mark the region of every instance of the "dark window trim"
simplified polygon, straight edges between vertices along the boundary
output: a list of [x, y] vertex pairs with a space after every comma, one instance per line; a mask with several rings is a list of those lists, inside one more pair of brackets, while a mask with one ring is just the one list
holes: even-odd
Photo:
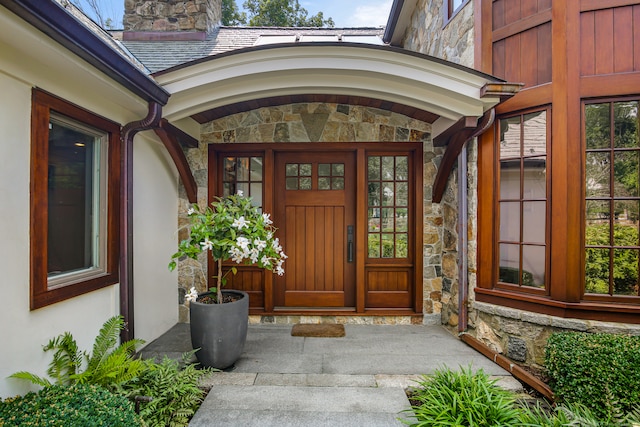
[[[118, 124], [90, 112], [39, 89], [33, 89], [32, 94], [31, 135], [31, 179], [30, 224], [31, 228], [30, 241], [30, 307], [32, 310], [66, 300], [119, 282], [118, 266], [119, 248], [120, 194], [120, 159], [121, 155], [120, 128]], [[47, 270], [48, 170], [48, 136], [51, 111], [108, 133], [108, 172], [107, 183], [108, 187], [107, 202], [107, 257], [104, 275], [53, 289], [48, 289]]]
[[471, 1], [469, 0], [464, 0], [461, 4], [457, 9], [453, 9], [453, 0], [444, 0], [443, 7], [443, 30], [447, 26], [450, 21], [454, 19], [457, 14]]

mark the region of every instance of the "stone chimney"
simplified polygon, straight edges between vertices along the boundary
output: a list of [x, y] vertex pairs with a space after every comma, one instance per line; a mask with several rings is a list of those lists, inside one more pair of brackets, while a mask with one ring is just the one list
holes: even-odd
[[[124, 39], [165, 39], [174, 38], [181, 39], [200, 38], [221, 24], [222, 12], [222, 0], [124, 0], [124, 15], [123, 22], [125, 34]], [[193, 33], [190, 37], [187, 33]], [[171, 33], [176, 37], [170, 37]]]

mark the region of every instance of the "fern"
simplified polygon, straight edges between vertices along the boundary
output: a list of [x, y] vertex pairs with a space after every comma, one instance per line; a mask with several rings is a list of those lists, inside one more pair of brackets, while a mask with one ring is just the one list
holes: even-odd
[[47, 379], [31, 373], [25, 371], [21, 371], [15, 373], [10, 376], [10, 378], [24, 379], [29, 381], [34, 384], [44, 387], [48, 387], [53, 384]]
[[43, 347], [43, 351], [55, 350], [52, 361], [49, 366], [47, 374], [54, 379], [57, 384], [65, 385], [69, 385], [73, 383], [72, 377], [78, 373], [82, 365], [84, 353], [79, 350], [76, 341], [69, 332], [66, 332], [54, 339], [50, 340], [48, 344]]

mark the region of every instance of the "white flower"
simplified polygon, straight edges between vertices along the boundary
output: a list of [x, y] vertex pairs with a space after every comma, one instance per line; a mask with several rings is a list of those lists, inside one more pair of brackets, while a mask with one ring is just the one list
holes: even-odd
[[237, 238], [236, 243], [237, 246], [242, 249], [245, 250], [247, 249], [250, 243], [250, 240], [245, 237], [241, 236]]
[[261, 262], [263, 266], [267, 267], [271, 265], [270, 260], [266, 255], [262, 257]]
[[270, 214], [266, 213], [264, 213], [262, 214], [265, 224], [269, 225], [273, 224], [273, 222], [270, 218]]
[[250, 252], [250, 258], [252, 262], [252, 263], [256, 263], [258, 260], [260, 254], [257, 248], [252, 248]]
[[240, 248], [236, 247], [232, 247], [230, 250], [231, 260], [239, 264], [243, 261], [244, 257], [244, 255]]
[[203, 250], [212, 250], [213, 248], [213, 242], [211, 241], [207, 238], [204, 238], [206, 239], [202, 242], [200, 244]]
[[193, 215], [195, 213], [195, 209], [192, 207], [188, 209], [187, 214], [189, 216]]
[[281, 266], [277, 266], [276, 269], [276, 273], [280, 276], [284, 275], [284, 270]]
[[242, 190], [238, 190], [237, 193], [238, 196], [243, 197], [243, 192]]
[[195, 288], [196, 287], [191, 287], [189, 292], [185, 295], [185, 299], [189, 302], [193, 302], [197, 300], [198, 294]]
[[264, 250], [267, 246], [267, 242], [262, 240], [258, 238], [256, 238], [253, 242], [254, 246], [260, 251]]
[[249, 226], [249, 222], [245, 220], [244, 216], [241, 216], [233, 221], [232, 226], [233, 227], [238, 228], [238, 230], [240, 230], [244, 227], [248, 228]]

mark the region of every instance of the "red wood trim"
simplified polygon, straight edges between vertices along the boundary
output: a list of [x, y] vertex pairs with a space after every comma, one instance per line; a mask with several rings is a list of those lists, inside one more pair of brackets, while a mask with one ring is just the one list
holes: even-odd
[[439, 147], [446, 146], [455, 135], [462, 131], [470, 129], [474, 129], [477, 125], [478, 121], [477, 117], [468, 116], [464, 116], [455, 123], [433, 139], [433, 146]]
[[[275, 167], [274, 152], [272, 148], [267, 148], [264, 153], [263, 162], [264, 160], [263, 171], [263, 189], [264, 193], [263, 202], [263, 208], [265, 212], [273, 215], [275, 211], [275, 207], [273, 203], [275, 190], [274, 167]], [[274, 285], [275, 279], [274, 274], [265, 274], [264, 291], [264, 308], [268, 311], [273, 311], [274, 305], [274, 295], [275, 289]], [[284, 267], [286, 272], [286, 261]]]
[[494, 124], [490, 129], [478, 138], [478, 212], [477, 237], [478, 247], [476, 251], [478, 261], [478, 286], [485, 288], [489, 288], [493, 287], [494, 280], [493, 267], [494, 238], [495, 220], [493, 213], [494, 211], [494, 199], [496, 182], [493, 178], [495, 175], [495, 150], [494, 137], [497, 124]]
[[186, 147], [191, 148], [197, 148], [199, 144], [198, 140], [175, 126], [165, 119], [161, 119], [159, 124], [161, 128], [165, 130], [175, 137], [180, 144]]
[[[35, 88], [32, 92], [31, 143], [32, 147], [31, 158], [31, 215], [30, 260], [31, 264], [30, 281], [30, 308], [33, 310], [87, 293], [117, 283], [119, 279], [118, 265], [119, 261], [120, 199], [121, 146], [120, 141], [120, 126], [114, 122], [92, 113], [74, 104], [69, 103], [55, 96]], [[105, 275], [76, 283], [49, 290], [48, 285], [47, 259], [48, 219], [48, 142], [50, 114], [52, 110], [107, 133], [109, 138], [108, 161], [108, 185], [109, 191], [107, 201], [107, 246]]]
[[551, 21], [552, 17], [551, 8], [515, 22], [507, 25], [492, 32], [492, 38], [494, 43], [536, 27]]
[[162, 127], [161, 127], [154, 130], [162, 142], [169, 153], [177, 169], [182, 182], [185, 188], [188, 199], [190, 203], [197, 203], [197, 185], [194, 178], [189, 164], [176, 136], [171, 132]]
[[493, 25], [492, 6], [492, 1], [486, 0], [474, 0], [474, 28], [475, 42], [474, 49], [474, 60], [475, 68], [486, 73], [493, 73], [492, 66], [492, 29]]
[[[367, 195], [359, 190], [356, 194], [356, 224], [365, 226], [356, 227], [355, 235], [356, 247], [356, 267], [355, 271], [356, 289], [356, 312], [361, 313], [365, 312], [366, 280], [365, 264], [367, 243], [367, 231], [365, 227], [367, 223]], [[359, 148], [356, 153], [356, 189], [362, 188], [366, 188], [367, 164], [366, 152], [364, 148]]]
[[632, 72], [630, 73], [624, 73], [593, 76], [584, 76], [580, 78], [581, 94], [583, 98], [606, 97], [622, 96], [632, 94], [638, 94], [640, 86], [640, 72]]
[[414, 310], [421, 313], [423, 310], [423, 270], [424, 256], [423, 252], [424, 242], [423, 232], [424, 234], [423, 219], [424, 197], [423, 190], [424, 186], [423, 179], [423, 164], [424, 149], [421, 143], [420, 148], [415, 150], [412, 157], [414, 168], [414, 181], [410, 184], [414, 186], [414, 191], [409, 191], [413, 196], [413, 210], [415, 213], [412, 223], [410, 225], [411, 229], [415, 230], [414, 251], [415, 256], [413, 272], [414, 288]]
[[571, 303], [558, 301], [551, 298], [517, 293], [512, 293], [500, 290], [493, 289], [475, 288], [476, 301], [489, 303], [527, 311], [564, 318], [572, 318], [625, 323], [640, 324], [640, 306], [631, 304], [600, 303], [583, 301]]
[[551, 82], [537, 86], [523, 89], [511, 98], [500, 104], [496, 108], [496, 113], [500, 115], [543, 105], [551, 104], [553, 88]]
[[638, 0], [609, 0], [605, 1], [601, 0], [580, 0], [580, 12], [585, 12], [606, 9], [614, 8], [618, 7], [638, 5]]

